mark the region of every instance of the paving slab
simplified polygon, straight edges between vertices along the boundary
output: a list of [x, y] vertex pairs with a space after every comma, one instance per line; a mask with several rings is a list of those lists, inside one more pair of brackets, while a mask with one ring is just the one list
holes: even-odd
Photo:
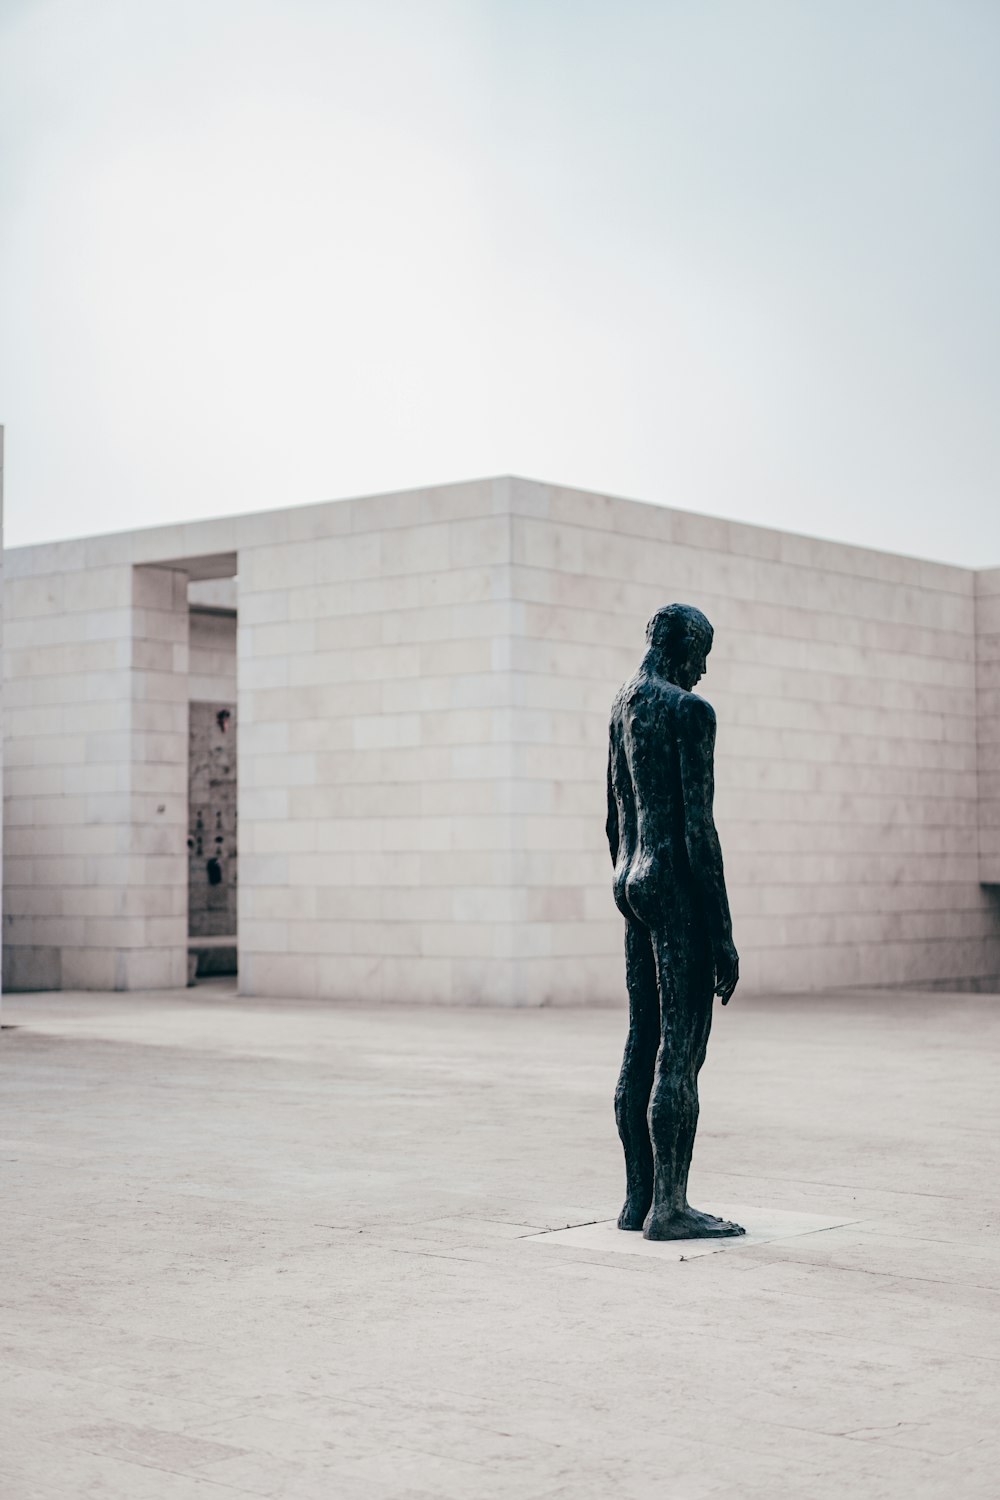
[[656, 1245], [613, 1228], [624, 1183], [611, 1103], [625, 1030], [624, 1011], [414, 1010], [247, 1001], [216, 981], [188, 992], [7, 996], [0, 1050], [0, 1154], [3, 1262], [0, 1289], [0, 1488], [3, 1500], [202, 1500], [229, 1495], [334, 1500], [667, 1500], [995, 1498], [1000, 1457], [1000, 1134], [997, 1130], [998, 997], [899, 993], [736, 1000], [718, 1016], [705, 1070], [691, 1200], [747, 1224], [746, 1240]]
[[559, 1249], [569, 1246], [604, 1253], [637, 1254], [655, 1259], [684, 1261], [706, 1255], [732, 1252], [754, 1246], [844, 1227], [856, 1221], [835, 1217], [742, 1204], [709, 1202], [698, 1205], [706, 1211], [743, 1227], [745, 1234], [734, 1237], [649, 1241], [639, 1233], [619, 1231], [615, 1218], [524, 1236], [527, 1240]]

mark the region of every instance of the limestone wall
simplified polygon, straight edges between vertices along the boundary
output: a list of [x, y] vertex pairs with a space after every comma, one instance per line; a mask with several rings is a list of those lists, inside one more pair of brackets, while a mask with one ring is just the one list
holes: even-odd
[[[3, 694], [2, 671], [3, 636], [3, 594], [4, 572], [3, 537], [3, 482], [4, 460], [4, 428], [0, 424], [0, 797], [2, 797], [3, 775], [2, 694]], [[0, 964], [2, 964], [3, 925], [2, 914], [2, 896], [0, 896]], [[3, 831], [0, 825], [0, 862], [2, 862], [2, 849]], [[2, 986], [0, 986], [0, 1009], [2, 1009]]]
[[979, 832], [980, 880], [1000, 888], [1000, 568], [979, 572], [976, 577], [978, 732], [979, 766]]
[[[515, 885], [523, 884], [527, 923], [517, 978], [518, 992], [534, 999], [597, 999], [622, 989], [621, 925], [609, 902], [609, 860], [597, 811], [604, 794], [607, 713], [614, 691], [641, 658], [645, 621], [660, 604], [676, 599], [703, 607], [717, 631], [702, 692], [718, 710], [717, 810], [746, 989], [784, 990], [975, 979], [1000, 975], [1000, 923], [996, 907], [979, 885], [974, 574], [967, 571], [519, 480], [513, 487], [514, 713]], [[980, 709], [992, 712], [997, 693], [981, 678]], [[980, 622], [989, 625], [996, 594], [983, 595]]]
[[[994, 870], [992, 612], [996, 578], [632, 503], [505, 478], [13, 551], [7, 558], [5, 972], [12, 987], [139, 987], [183, 983], [187, 932], [187, 704], [193, 694], [233, 688], [230, 646], [187, 603], [238, 608], [240, 986], [247, 994], [451, 1002], [621, 999], [621, 927], [611, 904], [603, 825], [607, 711], [615, 688], [639, 660], [647, 615], [673, 597], [703, 606], [718, 630], [704, 691], [719, 711], [718, 813], [747, 988], [978, 981], [1000, 973], [1000, 916], [979, 879]], [[977, 835], [977, 706], [983, 836]], [[982, 651], [977, 701], [975, 622], [978, 609]]]
[[92, 557], [83, 542], [14, 551], [5, 603], [6, 639], [4, 725], [8, 768], [5, 783], [5, 983], [8, 988], [140, 988], [184, 982], [185, 866], [176, 857], [186, 831], [187, 599], [179, 573]]
[[[18, 771], [6, 807], [13, 848], [7, 871], [12, 947], [7, 971], [13, 987], [127, 987], [183, 981], [187, 871], [186, 821], [187, 703], [192, 694], [226, 686], [226, 653], [195, 611], [193, 655], [189, 656], [187, 590], [202, 604], [238, 603], [240, 984], [247, 994], [446, 1001], [510, 998], [514, 956], [509, 797], [510, 523], [506, 480], [467, 484], [16, 551], [8, 612], [14, 639], [8, 733]], [[164, 576], [171, 582], [170, 607], [160, 621], [135, 591]], [[176, 632], [167, 671], [159, 643], [145, 638], [153, 628]], [[235, 597], [221, 577], [239, 571]]]
[[514, 960], [509, 797], [510, 646], [509, 523], [506, 481], [491, 481], [289, 512], [279, 518], [284, 532], [265, 546], [239, 550], [240, 848], [240, 982], [249, 992], [454, 1002], [509, 999]]

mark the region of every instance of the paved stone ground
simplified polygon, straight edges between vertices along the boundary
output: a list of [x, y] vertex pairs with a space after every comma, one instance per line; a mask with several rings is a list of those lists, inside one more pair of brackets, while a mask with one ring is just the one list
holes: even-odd
[[615, 1012], [347, 1009], [240, 1001], [216, 984], [168, 996], [10, 996], [0, 1054], [4, 1105], [0, 1492], [6, 1500], [221, 1500], [238, 1494], [296, 1500], [773, 1500], [836, 1497], [992, 1497], [1000, 1495], [997, 1074], [1000, 998], [901, 994], [740, 1002], [719, 1013], [705, 1074], [693, 1198], [849, 1217], [856, 1225], [682, 1261], [580, 1250], [524, 1238], [539, 1229], [611, 1217], [619, 1208], [621, 1168], [610, 1107], [624, 1020]]

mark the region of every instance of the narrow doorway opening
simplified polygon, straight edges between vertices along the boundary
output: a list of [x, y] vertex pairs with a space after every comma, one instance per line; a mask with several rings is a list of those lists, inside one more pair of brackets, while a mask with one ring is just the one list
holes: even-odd
[[188, 852], [188, 985], [221, 981], [237, 974], [238, 939], [237, 916], [238, 860], [237, 792], [238, 781], [237, 726], [237, 590], [235, 577], [190, 580], [188, 587], [189, 627]]

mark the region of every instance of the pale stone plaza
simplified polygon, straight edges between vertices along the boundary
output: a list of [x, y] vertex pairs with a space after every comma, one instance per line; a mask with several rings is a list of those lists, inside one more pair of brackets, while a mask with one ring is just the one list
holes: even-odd
[[736, 999], [715, 1017], [691, 1189], [699, 1205], [739, 1208], [748, 1241], [676, 1248], [624, 1234], [617, 1252], [538, 1233], [613, 1218], [621, 1202], [621, 1159], [610, 1105], [625, 1023], [621, 1008], [580, 1010], [368, 1006], [240, 1000], [218, 979], [190, 991], [141, 995], [57, 994], [8, 997], [2, 1069], [5, 1245], [0, 1492], [11, 1500], [218, 1500], [239, 1495], [288, 1500], [815, 1500], [992, 1500], [996, 1496], [1000, 1280], [996, 1066], [1000, 1019], [995, 996], [899, 992]]

